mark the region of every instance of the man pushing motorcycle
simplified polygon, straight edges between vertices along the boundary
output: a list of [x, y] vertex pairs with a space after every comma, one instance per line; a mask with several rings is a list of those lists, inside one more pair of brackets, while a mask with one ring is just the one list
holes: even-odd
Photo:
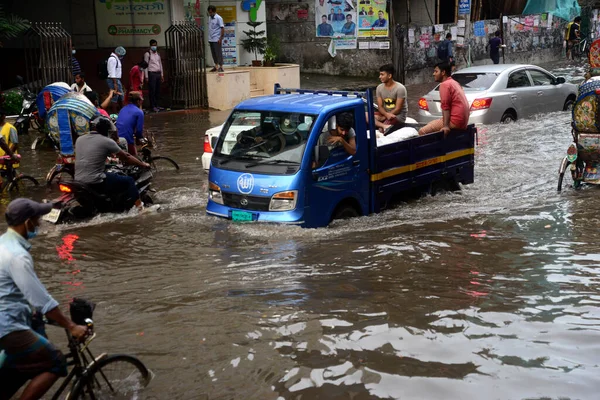
[[93, 190], [109, 196], [126, 192], [125, 200], [127, 210], [134, 205], [141, 211], [143, 207], [135, 181], [132, 177], [105, 172], [107, 157], [113, 154], [117, 156], [124, 164], [133, 165], [149, 169], [150, 165], [125, 152], [117, 145], [115, 141], [109, 138], [109, 133], [114, 132], [117, 128], [108, 118], [100, 116], [91, 121], [92, 130], [90, 134], [79, 137], [76, 143], [75, 155], [75, 180], [89, 185]]

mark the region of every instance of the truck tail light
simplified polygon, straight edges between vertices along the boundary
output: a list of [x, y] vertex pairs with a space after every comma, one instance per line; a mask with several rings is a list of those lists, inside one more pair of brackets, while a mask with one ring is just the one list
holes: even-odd
[[223, 199], [223, 197], [219, 186], [211, 182], [209, 182], [209, 199], [218, 204], [224, 205]]
[[205, 135], [204, 140], [204, 153], [212, 153], [212, 148], [210, 143], [209, 136], [207, 135]]
[[429, 111], [429, 109], [427, 101], [423, 96], [421, 99], [420, 97], [418, 104], [420, 109], [427, 111]]
[[287, 191], [274, 194], [271, 199], [269, 207], [269, 211], [287, 211], [294, 210], [296, 207], [297, 199], [298, 195], [298, 191], [295, 190], [291, 191]]
[[480, 99], [475, 99], [472, 104], [470, 110], [473, 111], [478, 110], [489, 109], [491, 105], [492, 101], [492, 98], [484, 98]]

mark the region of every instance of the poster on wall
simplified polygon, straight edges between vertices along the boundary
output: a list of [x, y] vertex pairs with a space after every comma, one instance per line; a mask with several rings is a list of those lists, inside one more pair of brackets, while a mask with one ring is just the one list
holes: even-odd
[[223, 64], [226, 66], [237, 66], [238, 61], [237, 48], [236, 28], [237, 12], [236, 6], [216, 6], [216, 12], [223, 18], [224, 26], [224, 35], [222, 43]]
[[357, 27], [357, 23], [356, 0], [316, 0], [315, 7], [316, 37], [356, 37]]
[[389, 17], [386, 11], [386, 0], [359, 0], [358, 9], [358, 35], [360, 38], [371, 37], [388, 37], [389, 33]]
[[112, 48], [119, 46], [130, 47], [147, 47], [150, 39], [156, 39], [160, 44], [164, 44], [164, 32], [170, 25], [170, 0], [162, 0], [146, 1], [142, 3], [132, 2], [128, 0], [94, 0], [95, 8], [98, 46]]

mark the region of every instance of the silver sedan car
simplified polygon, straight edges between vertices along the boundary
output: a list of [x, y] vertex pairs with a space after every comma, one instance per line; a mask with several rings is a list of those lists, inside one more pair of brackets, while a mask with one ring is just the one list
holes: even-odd
[[[566, 83], [564, 77], [556, 77], [544, 69], [533, 65], [515, 65], [499, 64], [471, 67], [456, 71], [452, 76], [463, 88], [468, 101], [471, 106], [469, 123], [478, 124], [489, 124], [501, 122], [505, 123], [528, 117], [535, 114], [570, 109], [575, 101], [577, 93], [577, 85]], [[419, 113], [417, 119], [419, 123], [426, 123], [442, 117], [441, 105], [438, 86], [419, 100]]]

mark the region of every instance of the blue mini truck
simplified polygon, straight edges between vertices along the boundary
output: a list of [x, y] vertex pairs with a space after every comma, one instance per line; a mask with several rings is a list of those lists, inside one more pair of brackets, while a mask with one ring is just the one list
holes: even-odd
[[[474, 182], [474, 149], [476, 130], [472, 125], [464, 131], [452, 131], [445, 138], [442, 132], [412, 138], [378, 147], [375, 132], [372, 92], [343, 92], [281, 88], [276, 84], [274, 95], [255, 98], [241, 102], [231, 113], [216, 143], [209, 172], [209, 190], [207, 214], [236, 221], [246, 221], [294, 224], [310, 228], [327, 226], [332, 220], [381, 212], [395, 198], [415, 191], [430, 191], [438, 186], [457, 189], [460, 183], [469, 184]], [[331, 131], [336, 129], [336, 121], [343, 113], [345, 122], [352, 118], [357, 152], [352, 156], [341, 146], [328, 146]]]

